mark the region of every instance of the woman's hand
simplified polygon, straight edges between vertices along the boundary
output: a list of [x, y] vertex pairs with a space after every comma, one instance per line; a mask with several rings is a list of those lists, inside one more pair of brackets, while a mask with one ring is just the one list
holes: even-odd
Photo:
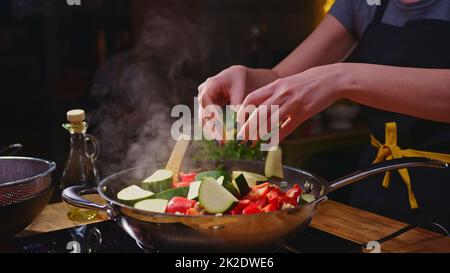
[[216, 75], [207, 79], [207, 80], [198, 87], [199, 93], [198, 99], [200, 105], [204, 107], [208, 105], [215, 104], [221, 106], [228, 104], [235, 105], [241, 104], [245, 97], [246, 93], [246, 77], [247, 67], [239, 65], [235, 65], [228, 68]]
[[239, 65], [234, 65], [216, 75], [208, 79], [198, 87], [199, 93], [198, 99], [199, 105], [199, 111], [198, 116], [199, 120], [199, 124], [204, 125], [207, 120], [211, 118], [211, 113], [207, 110], [207, 106], [213, 105], [216, 106], [223, 106], [229, 104], [233, 106], [238, 106], [242, 104], [246, 95], [260, 87], [265, 85], [275, 80], [277, 77], [276, 73], [268, 69], [254, 69]]
[[[307, 119], [320, 112], [342, 97], [341, 92], [345, 87], [344, 74], [342, 68], [342, 64], [332, 64], [309, 69], [301, 73], [280, 79], [249, 94], [245, 99], [238, 112], [237, 117], [239, 124], [243, 124], [238, 134], [238, 138], [246, 141], [250, 140], [256, 143], [257, 139], [249, 139], [249, 136], [256, 136], [259, 140], [262, 136], [255, 132], [262, 123], [270, 124], [270, 115], [258, 116], [261, 111], [261, 105], [279, 105], [279, 125], [282, 125], [279, 132], [279, 140], [281, 141], [293, 131], [298, 126]], [[251, 113], [247, 119], [245, 108], [253, 105], [257, 106], [256, 110]], [[250, 126], [253, 122], [258, 126]]]

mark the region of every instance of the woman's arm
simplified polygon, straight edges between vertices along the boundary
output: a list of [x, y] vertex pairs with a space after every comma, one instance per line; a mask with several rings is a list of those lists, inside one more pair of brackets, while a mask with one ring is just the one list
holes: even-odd
[[357, 42], [346, 28], [333, 16], [327, 14], [324, 19], [319, 25], [297, 48], [275, 67], [271, 70], [277, 75], [277, 78], [282, 78], [305, 71], [306, 70], [313, 67], [339, 62], [346, 58], [356, 44]]
[[212, 104], [224, 105], [228, 103], [235, 105], [241, 104], [247, 94], [280, 78], [299, 73], [316, 66], [338, 62], [345, 58], [355, 44], [355, 41], [350, 33], [334, 16], [327, 15], [324, 19], [314, 31], [288, 56], [279, 64], [272, 69], [254, 69], [239, 65], [231, 67], [214, 76], [207, 79], [204, 83], [199, 86], [199, 102], [202, 107]]
[[[411, 68], [389, 66], [369, 64], [349, 63], [337, 63], [311, 68], [301, 73], [280, 79], [249, 94], [244, 101], [238, 113], [238, 120], [245, 120], [245, 108], [249, 105], [279, 105], [279, 116], [282, 121], [288, 120], [280, 130], [279, 140], [282, 140], [304, 121], [325, 109], [337, 100], [345, 98], [371, 107], [409, 115], [421, 118], [450, 123], [450, 69], [433, 69]], [[257, 122], [258, 116], [258, 108], [250, 116], [240, 130], [239, 134], [242, 139], [249, 140], [249, 136], [258, 135], [254, 132], [250, 132], [252, 122]]]
[[372, 107], [380, 109], [409, 115], [426, 119], [450, 123], [450, 69], [434, 69], [410, 68], [380, 65], [352, 63], [339, 64], [345, 72], [346, 81], [344, 81], [346, 85], [342, 90], [341, 97]]
[[278, 79], [302, 72], [312, 67], [339, 62], [343, 60], [351, 51], [356, 44], [356, 42], [348, 30], [333, 16], [327, 14], [324, 19], [314, 31], [292, 52], [282, 61], [272, 69], [255, 69], [247, 68], [246, 75], [246, 94], [251, 92]]

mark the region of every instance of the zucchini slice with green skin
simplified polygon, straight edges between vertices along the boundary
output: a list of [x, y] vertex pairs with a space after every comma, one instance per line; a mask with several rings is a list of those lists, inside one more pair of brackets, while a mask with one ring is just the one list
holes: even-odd
[[173, 171], [169, 170], [161, 169], [159, 169], [149, 177], [145, 179], [142, 183], [142, 188], [153, 192], [156, 193], [169, 189], [172, 187], [173, 179]]
[[202, 172], [197, 174], [195, 178], [196, 181], [201, 181], [206, 177], [211, 177], [215, 179], [217, 179], [222, 176], [224, 177], [223, 182], [226, 182], [224, 183], [231, 181], [231, 177], [230, 176], [227, 172], [219, 170], [214, 170], [212, 171], [208, 171]]
[[187, 198], [191, 200], [197, 200], [198, 198], [199, 186], [200, 188], [201, 181], [194, 181], [190, 183], [188, 194]]
[[250, 192], [250, 188], [248, 183], [244, 176], [245, 175], [241, 173], [240, 175], [236, 177], [234, 181], [235, 181], [237, 187], [241, 196], [243, 196], [249, 193]]
[[[211, 177], [215, 179], [220, 184], [224, 187], [231, 193], [235, 196], [239, 198], [239, 193], [236, 187], [232, 184], [232, 180], [229, 174], [226, 172], [222, 170], [215, 170], [213, 171], [208, 171], [202, 172], [196, 175], [195, 180], [201, 181], [206, 177]], [[219, 177], [223, 177], [223, 181], [221, 178]]]
[[169, 201], [164, 199], [147, 199], [136, 203], [134, 206], [137, 209], [153, 212], [162, 213], [164, 213], [166, 209], [167, 205]]
[[183, 187], [171, 188], [170, 189], [162, 191], [153, 195], [151, 198], [160, 199], [170, 200], [171, 199], [174, 197], [187, 197], [188, 195], [189, 190], [189, 186], [187, 186]]
[[233, 171], [232, 174], [233, 179], [237, 179], [235, 178], [242, 174], [243, 174], [249, 186], [252, 187], [258, 184], [258, 182], [267, 182], [269, 179], [265, 176], [259, 174], [243, 171]]
[[[188, 199], [193, 200], [197, 200], [198, 198], [198, 193], [201, 182], [202, 181], [194, 181], [190, 183], [189, 190], [187, 197]], [[221, 185], [222, 185], [224, 177], [222, 176], [221, 176], [215, 181], [218, 183]]]
[[154, 193], [150, 191], [145, 190], [136, 185], [132, 185], [128, 187], [121, 190], [117, 195], [118, 200], [123, 203], [129, 205], [133, 205], [137, 202], [150, 198], [154, 195]]
[[229, 191], [232, 195], [236, 197], [240, 197], [240, 194], [237, 188], [233, 183], [234, 179], [233, 181], [230, 181], [226, 183], [223, 183], [222, 186]]
[[303, 202], [308, 203], [314, 202], [316, 199], [314, 195], [310, 194], [303, 194], [300, 196]]
[[235, 205], [239, 201], [230, 192], [221, 185], [216, 182], [213, 178], [209, 177], [205, 177], [202, 181], [200, 185], [199, 192], [199, 202], [205, 209], [209, 213], [215, 214], [216, 213], [224, 213]]

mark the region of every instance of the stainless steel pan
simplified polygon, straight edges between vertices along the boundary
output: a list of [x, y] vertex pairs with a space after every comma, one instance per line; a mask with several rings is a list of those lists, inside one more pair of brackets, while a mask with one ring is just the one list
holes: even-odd
[[[317, 198], [314, 202], [297, 207], [274, 212], [249, 215], [197, 216], [190, 216], [147, 212], [119, 203], [116, 198], [116, 194], [122, 189], [132, 184], [136, 184], [164, 165], [158, 165], [129, 169], [110, 176], [102, 181], [96, 189], [88, 189], [78, 186], [67, 188], [62, 195], [63, 200], [70, 204], [79, 207], [106, 211], [107, 215], [114, 220], [144, 248], [155, 249], [161, 251], [203, 251], [226, 252], [259, 251], [272, 251], [282, 246], [284, 242], [301, 231], [309, 223], [320, 204], [327, 200], [327, 194], [346, 185], [359, 181], [371, 175], [402, 168], [421, 167], [432, 167], [441, 168], [448, 167], [444, 162], [423, 158], [402, 158], [375, 164], [365, 169], [328, 183], [320, 177], [307, 171], [286, 166], [283, 167], [285, 178], [289, 186], [298, 182], [304, 191], [309, 191]], [[257, 173], [264, 173], [264, 163], [251, 161], [220, 161], [216, 162], [199, 162], [197, 167], [207, 171], [222, 166], [227, 170], [244, 170]], [[97, 204], [81, 198], [83, 194], [98, 192], [107, 204]], [[281, 180], [271, 179], [272, 183], [279, 184]]]

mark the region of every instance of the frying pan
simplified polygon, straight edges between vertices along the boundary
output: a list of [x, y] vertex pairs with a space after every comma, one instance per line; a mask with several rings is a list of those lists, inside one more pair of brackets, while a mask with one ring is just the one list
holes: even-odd
[[[421, 167], [430, 167], [441, 168], [448, 167], [445, 163], [425, 158], [401, 158], [378, 163], [344, 177], [328, 183], [321, 177], [304, 170], [291, 167], [283, 166], [284, 175], [289, 187], [297, 182], [304, 191], [313, 194], [317, 199], [313, 202], [296, 207], [273, 212], [248, 215], [228, 215], [218, 216], [210, 215], [194, 216], [157, 213], [140, 210], [120, 203], [116, 198], [117, 193], [124, 188], [133, 184], [137, 184], [165, 164], [129, 169], [112, 175], [101, 181], [97, 189], [89, 189], [78, 186], [68, 188], [63, 191], [62, 197], [65, 202], [78, 207], [106, 211], [107, 215], [114, 220], [142, 247], [148, 250], [186, 252], [209, 251], [218, 252], [273, 251], [282, 246], [284, 242], [301, 232], [310, 222], [318, 207], [327, 200], [327, 194], [346, 185], [362, 180], [368, 176], [402, 168]], [[195, 167], [205, 170], [215, 169], [220, 166], [228, 171], [237, 170], [244, 170], [257, 173], [264, 173], [264, 162], [246, 161], [210, 161], [194, 163]], [[82, 198], [83, 194], [98, 192], [107, 204], [97, 204]], [[271, 178], [270, 183], [279, 184], [281, 180]]]

